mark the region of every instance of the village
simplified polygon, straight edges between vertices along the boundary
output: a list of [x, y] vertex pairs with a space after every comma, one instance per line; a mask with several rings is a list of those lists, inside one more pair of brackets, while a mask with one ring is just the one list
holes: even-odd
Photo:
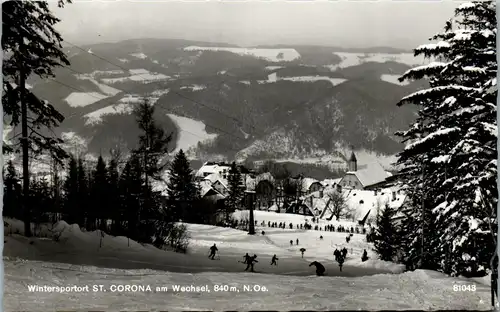
[[[328, 179], [321, 181], [301, 175], [288, 177], [284, 179], [278, 180], [269, 172], [259, 174], [240, 165], [238, 167], [242, 177], [241, 186], [248, 195], [254, 193], [254, 209], [269, 212], [300, 214], [330, 221], [337, 215], [337, 219], [341, 216], [363, 227], [367, 221], [373, 223], [379, 211], [387, 205], [394, 209], [398, 209], [404, 204], [406, 196], [403, 188], [397, 183], [396, 176], [387, 171], [378, 163], [371, 163], [359, 169], [355, 153], [352, 151], [346, 166], [347, 171], [342, 178]], [[222, 203], [229, 192], [227, 177], [232, 164], [221, 162], [206, 162], [196, 173], [196, 179], [201, 187], [201, 196], [211, 201]], [[399, 219], [403, 217], [400, 212], [395, 218]]]

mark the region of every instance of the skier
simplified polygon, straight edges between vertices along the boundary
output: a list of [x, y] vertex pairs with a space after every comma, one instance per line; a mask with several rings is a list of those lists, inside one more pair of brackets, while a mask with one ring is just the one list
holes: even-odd
[[290, 240], [290, 246], [293, 246], [293, 240]]
[[348, 252], [346, 248], [344, 247], [342, 250], [342, 254], [343, 258], [346, 258], [346, 256]]
[[340, 255], [340, 251], [337, 249], [335, 249], [334, 253], [333, 253], [335, 257], [335, 261], [338, 261], [338, 259]]
[[276, 255], [276, 253], [272, 258], [271, 266], [272, 265], [277, 265], [277, 262], [275, 261], [279, 260]]
[[320, 240], [323, 240], [323, 236], [320, 236]]
[[325, 267], [320, 263], [316, 261], [314, 261], [308, 266], [310, 267], [314, 265], [316, 268], [316, 272], [317, 276], [323, 276], [325, 272]]
[[246, 271], [250, 268], [251, 268], [251, 272], [254, 272], [254, 263], [255, 263], [259, 262], [255, 259], [258, 257], [254, 254], [254, 256], [250, 257], [249, 258], [247, 262], [247, 266], [245, 270]]
[[216, 253], [218, 250], [215, 243], [214, 244], [211, 248], [210, 246], [210, 253], [209, 258], [212, 260], [214, 260], [214, 258], [216, 254]]
[[364, 251], [362, 255], [362, 259], [361, 257], [362, 262], [364, 262], [368, 260], [367, 252], [365, 248]]
[[299, 245], [299, 239], [297, 237], [296, 241], [296, 245]]
[[302, 257], [303, 259], [304, 252], [307, 250], [304, 248], [302, 248], [300, 249]]
[[340, 271], [342, 272], [342, 267], [344, 262], [344, 258], [341, 254], [337, 260], [339, 264]]
[[245, 256], [242, 257], [245, 259], [243, 263], [246, 264], [247, 264], [250, 258], [249, 254], [247, 252]]

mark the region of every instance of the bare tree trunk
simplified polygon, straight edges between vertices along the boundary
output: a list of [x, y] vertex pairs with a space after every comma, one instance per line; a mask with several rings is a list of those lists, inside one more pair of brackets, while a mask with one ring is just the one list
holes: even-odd
[[[21, 116], [22, 138], [21, 142], [22, 146], [22, 157], [23, 179], [23, 185], [24, 223], [25, 237], [32, 237], [31, 228], [31, 211], [29, 205], [29, 184], [30, 180], [29, 173], [29, 165], [28, 142], [27, 108], [27, 104], [25, 100], [25, 81], [23, 64], [21, 62], [19, 65], [19, 82], [20, 94]], [[19, 44], [22, 46], [23, 43]]]

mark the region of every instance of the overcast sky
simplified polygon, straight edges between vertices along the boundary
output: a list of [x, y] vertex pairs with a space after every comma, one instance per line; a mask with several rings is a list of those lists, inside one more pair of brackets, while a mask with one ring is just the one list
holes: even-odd
[[266, 44], [305, 44], [348, 47], [362, 47], [385, 46], [410, 49], [426, 42], [428, 38], [442, 29], [446, 20], [452, 17], [454, 8], [464, 1], [448, 0], [422, 0], [416, 1], [404, 0], [394, 1], [332, 0], [328, 2], [308, 1], [283, 1], [271, 0], [267, 1], [215, 2], [175, 2], [142, 0], [137, 2], [127, 1], [106, 2], [96, 1], [74, 0], [73, 4], [66, 5], [62, 10], [53, 5], [53, 11], [62, 21], [57, 27], [65, 39], [76, 44], [82, 44], [140, 38], [169, 38], [198, 40], [229, 43], [242, 46], [248, 46]]

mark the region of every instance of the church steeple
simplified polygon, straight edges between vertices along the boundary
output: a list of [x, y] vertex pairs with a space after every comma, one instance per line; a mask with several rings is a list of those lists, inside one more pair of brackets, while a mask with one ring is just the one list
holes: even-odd
[[353, 171], [357, 171], [357, 161], [356, 157], [354, 153], [354, 151], [352, 151], [348, 163], [348, 171], [353, 172]]

